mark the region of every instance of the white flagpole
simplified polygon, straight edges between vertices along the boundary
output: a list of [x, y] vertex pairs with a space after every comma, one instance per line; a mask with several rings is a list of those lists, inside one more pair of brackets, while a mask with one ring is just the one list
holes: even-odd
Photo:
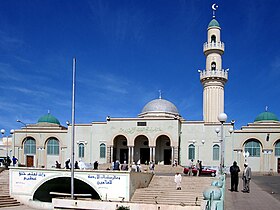
[[73, 65], [72, 70], [73, 75], [72, 84], [72, 136], [71, 140], [72, 144], [71, 151], [71, 198], [74, 199], [74, 163], [75, 151], [74, 149], [75, 143], [74, 139], [75, 135], [75, 86], [76, 68], [76, 58], [73, 58]]

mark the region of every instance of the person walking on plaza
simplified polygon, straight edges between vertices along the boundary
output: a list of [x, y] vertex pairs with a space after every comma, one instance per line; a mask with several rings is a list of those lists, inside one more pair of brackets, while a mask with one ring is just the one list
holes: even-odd
[[200, 159], [199, 164], [199, 175], [203, 174], [202, 173], [202, 161]]
[[95, 161], [94, 164], [94, 170], [97, 170], [98, 169], [98, 165], [99, 165], [98, 161]]
[[13, 166], [16, 166], [18, 159], [14, 156], [13, 155], [12, 160]]
[[177, 172], [175, 175], [174, 180], [174, 181], [176, 184], [176, 190], [181, 190], [181, 186], [182, 178], [181, 174]]
[[238, 174], [240, 171], [239, 166], [238, 166], [236, 161], [234, 161], [232, 166], [230, 167], [231, 181], [231, 187], [230, 191], [234, 191], [238, 192], [238, 182], [239, 178]]
[[154, 173], [154, 171], [155, 165], [153, 161], [150, 161], [149, 166], [150, 171], [153, 173]]
[[250, 191], [250, 187], [251, 173], [251, 169], [248, 165], [248, 163], [244, 163], [244, 169], [242, 178], [243, 180], [243, 188], [242, 192], [247, 193], [251, 192]]
[[121, 166], [121, 170], [124, 171], [128, 171], [128, 165], [125, 160], [124, 162]]
[[57, 161], [56, 160], [55, 167], [56, 168], [61, 168], [61, 164]]
[[65, 163], [65, 167], [66, 169], [70, 169], [70, 158], [66, 160]]

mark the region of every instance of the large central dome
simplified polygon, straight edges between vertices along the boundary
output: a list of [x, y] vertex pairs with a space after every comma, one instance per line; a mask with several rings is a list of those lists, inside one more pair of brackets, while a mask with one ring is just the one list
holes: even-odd
[[179, 113], [177, 107], [172, 103], [171, 102], [164, 99], [158, 98], [160, 99], [155, 99], [146, 104], [142, 110], [141, 114], [139, 114], [139, 117], [156, 117], [160, 116], [167, 117], [174, 117], [179, 116]]

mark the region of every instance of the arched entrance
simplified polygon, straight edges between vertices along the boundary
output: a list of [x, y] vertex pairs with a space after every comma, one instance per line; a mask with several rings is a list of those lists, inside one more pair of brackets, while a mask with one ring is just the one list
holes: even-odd
[[[66, 193], [71, 194], [71, 177], [58, 177], [60, 178], [56, 178], [49, 180], [41, 185], [35, 192], [33, 198], [33, 200], [38, 200], [42, 202], [52, 202], [52, 198], [56, 197], [54, 196], [56, 195], [51, 195], [50, 192]], [[74, 179], [74, 194], [91, 194], [90, 198], [93, 199], [100, 199], [100, 197], [96, 191], [89, 185], [86, 183], [78, 179]]]
[[162, 135], [158, 137], [156, 141], [156, 148], [155, 152], [156, 156], [155, 162], [160, 164], [169, 165], [171, 164], [172, 156], [172, 150], [170, 144], [170, 139], [169, 137], [165, 135]]
[[128, 162], [128, 151], [127, 140], [125, 136], [121, 135], [114, 137], [113, 146], [113, 161], [119, 160], [121, 164], [122, 163], [125, 161]]
[[[60, 150], [59, 141], [58, 139], [54, 137], [51, 137], [47, 139], [46, 144], [47, 151], [46, 162], [46, 166], [47, 168], [51, 168], [56, 165], [55, 164], [56, 161], [59, 161], [59, 154]], [[40, 152], [43, 154], [39, 154], [41, 155], [37, 157], [41, 159], [41, 160], [44, 159], [44, 155], [43, 151]], [[41, 162], [40, 159], [39, 162]]]
[[135, 137], [134, 146], [134, 161], [136, 161], [140, 160], [141, 164], [145, 164], [145, 162], [149, 163], [150, 159], [150, 154], [149, 141], [147, 137], [143, 135], [142, 135]]
[[33, 167], [35, 164], [35, 159], [34, 159], [36, 155], [36, 142], [34, 138], [32, 137], [26, 137], [24, 140], [23, 147], [24, 145], [24, 155], [26, 159], [26, 164], [24, 164], [28, 167]]
[[261, 164], [262, 146], [261, 142], [257, 139], [251, 138], [252, 139], [248, 139], [244, 144], [244, 152], [249, 154], [249, 157], [244, 157], [244, 162], [247, 162], [250, 166], [253, 172], [254, 171], [262, 171], [261, 168]]

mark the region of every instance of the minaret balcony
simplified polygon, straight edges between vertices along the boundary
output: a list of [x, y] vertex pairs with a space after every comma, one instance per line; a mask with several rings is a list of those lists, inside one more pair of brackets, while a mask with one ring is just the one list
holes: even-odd
[[223, 42], [210, 42], [212, 43], [205, 42], [203, 46], [203, 51], [204, 53], [208, 51], [213, 50], [215, 51], [216, 50], [220, 51], [222, 54], [224, 51], [225, 47]]
[[202, 81], [204, 80], [215, 79], [227, 81], [228, 79], [228, 73], [229, 69], [223, 69], [219, 70], [198, 70], [198, 71], [200, 74], [200, 80]]

